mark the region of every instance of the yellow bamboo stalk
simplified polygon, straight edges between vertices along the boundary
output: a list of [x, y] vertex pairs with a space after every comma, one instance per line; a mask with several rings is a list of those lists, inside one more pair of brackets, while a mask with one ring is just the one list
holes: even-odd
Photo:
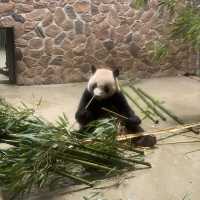
[[166, 133], [174, 133], [180, 131], [186, 130], [186, 129], [195, 127], [200, 126], [200, 122], [196, 123], [188, 124], [185, 125], [173, 127], [159, 130], [146, 132], [142, 133], [138, 133], [134, 134], [123, 135], [117, 136], [117, 140], [119, 141], [123, 141], [139, 137], [149, 135], [156, 135]]

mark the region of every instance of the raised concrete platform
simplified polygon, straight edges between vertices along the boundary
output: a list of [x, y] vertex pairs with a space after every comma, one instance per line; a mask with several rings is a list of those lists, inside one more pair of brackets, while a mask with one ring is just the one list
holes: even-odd
[[[200, 151], [187, 154], [186, 153], [193, 150], [200, 149], [200, 143], [187, 143], [189, 144], [159, 145], [157, 149], [147, 151], [147, 160], [151, 162], [153, 167], [150, 169], [132, 172], [126, 176], [135, 176], [125, 180], [117, 187], [113, 187], [102, 189], [89, 189], [71, 193], [66, 188], [66, 192], [50, 194], [46, 197], [36, 197], [30, 199], [67, 200], [82, 200], [84, 196], [88, 196], [93, 192], [97, 191], [102, 193], [103, 196], [109, 200], [182, 200], [186, 195], [185, 199], [199, 200], [200, 196]], [[72, 124], [74, 121], [74, 114], [85, 85], [85, 83], [77, 84], [56, 85], [38, 86], [22, 86], [0, 85], [0, 96], [15, 105], [19, 105], [21, 101], [30, 106], [35, 107], [38, 114], [43, 116], [48, 120], [53, 121], [64, 111]], [[144, 80], [137, 84], [140, 87], [153, 96], [165, 102], [166, 107], [175, 113], [187, 123], [200, 121], [200, 81], [182, 77], [174, 77], [172, 78], [160, 78]], [[163, 142], [176, 141], [194, 140], [194, 138], [189, 138], [185, 136], [177, 136]], [[153, 124], [148, 120], [143, 120], [143, 126], [146, 130], [153, 129]], [[174, 126], [176, 124], [173, 120], [169, 120], [165, 123], [161, 123], [158, 127]], [[37, 104], [41, 98], [41, 105], [37, 108]], [[200, 138], [200, 137], [191, 133], [186, 134], [191, 135]], [[120, 179], [116, 178], [114, 182]], [[139, 110], [135, 109], [138, 114]]]

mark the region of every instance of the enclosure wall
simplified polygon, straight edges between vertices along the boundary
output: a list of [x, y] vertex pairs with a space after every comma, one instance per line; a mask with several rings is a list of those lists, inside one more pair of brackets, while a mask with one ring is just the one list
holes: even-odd
[[12, 0], [2, 0], [0, 3], [0, 27], [15, 27], [16, 56], [17, 64], [16, 71], [17, 83], [26, 85], [74, 82], [85, 81], [88, 76], [90, 65], [93, 64], [99, 67], [111, 66], [114, 67], [121, 67], [123, 74], [132, 78], [136, 77], [140, 78], [156, 76], [175, 75], [191, 70], [194, 66], [192, 54], [188, 49], [184, 47], [180, 50], [176, 44], [172, 44], [172, 56], [162, 63], [153, 62], [148, 49], [151, 43], [155, 39], [159, 39], [163, 32], [163, 25], [166, 19], [157, 15], [157, 0], [151, 0], [147, 8], [143, 10], [134, 10], [131, 0]]

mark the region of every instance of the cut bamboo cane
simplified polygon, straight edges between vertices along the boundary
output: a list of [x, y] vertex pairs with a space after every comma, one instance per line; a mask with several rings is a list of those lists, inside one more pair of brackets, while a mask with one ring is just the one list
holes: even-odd
[[122, 92], [137, 106], [141, 111], [143, 113], [151, 120], [156, 124], [160, 123], [159, 122], [159, 121], [155, 119], [147, 112], [131, 97], [125, 90], [121, 88]]
[[129, 84], [129, 87], [140, 97], [143, 101], [153, 112], [157, 114], [158, 117], [164, 121], [166, 121], [166, 117], [160, 112], [156, 109], [154, 105], [149, 102], [143, 95], [140, 91], [141, 90], [136, 89], [135, 87]]
[[182, 131], [187, 129], [192, 128], [199, 126], [200, 126], [200, 122], [198, 123], [189, 124], [173, 128], [169, 128], [156, 131], [146, 132], [142, 133], [130, 134], [121, 136], [117, 136], [117, 141], [123, 141], [139, 137], [149, 135], [155, 135], [162, 134], [167, 132], [168, 133], [174, 133], [178, 131]]
[[85, 107], [86, 111], [87, 110], [89, 106], [92, 102], [95, 96], [94, 94], [88, 103]]
[[180, 144], [184, 144], [195, 143], [199, 143], [200, 141], [200, 140], [194, 140], [192, 141], [179, 141], [175, 142], [163, 143], [159, 143], [156, 145], [167, 145]]
[[[146, 97], [150, 100], [159, 108], [169, 116], [175, 121], [180, 124], [183, 125], [185, 124], [185, 122], [179, 118], [174, 114], [170, 111], [158, 103], [155, 99], [139, 88], [137, 89]], [[193, 128], [190, 128], [188, 129], [196, 134], [199, 134], [199, 131], [194, 130]]]
[[189, 131], [187, 130], [189, 129], [185, 129], [183, 132], [182, 130], [180, 134], [180, 132], [169, 135], [161, 138], [157, 139], [157, 141], [162, 141], [176, 136], [181, 134], [181, 135]]

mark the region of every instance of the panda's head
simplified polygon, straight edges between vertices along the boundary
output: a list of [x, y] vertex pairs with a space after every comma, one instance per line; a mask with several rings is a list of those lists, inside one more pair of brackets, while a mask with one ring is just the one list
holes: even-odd
[[96, 69], [93, 65], [91, 69], [92, 71], [92, 75], [89, 80], [88, 82], [88, 86], [87, 87], [89, 92], [90, 92], [94, 95], [96, 99], [105, 99], [112, 96], [113, 94], [119, 90], [119, 88], [117, 84], [117, 78], [119, 74], [119, 70], [117, 69], [111, 70], [103, 68], [101, 69]]

